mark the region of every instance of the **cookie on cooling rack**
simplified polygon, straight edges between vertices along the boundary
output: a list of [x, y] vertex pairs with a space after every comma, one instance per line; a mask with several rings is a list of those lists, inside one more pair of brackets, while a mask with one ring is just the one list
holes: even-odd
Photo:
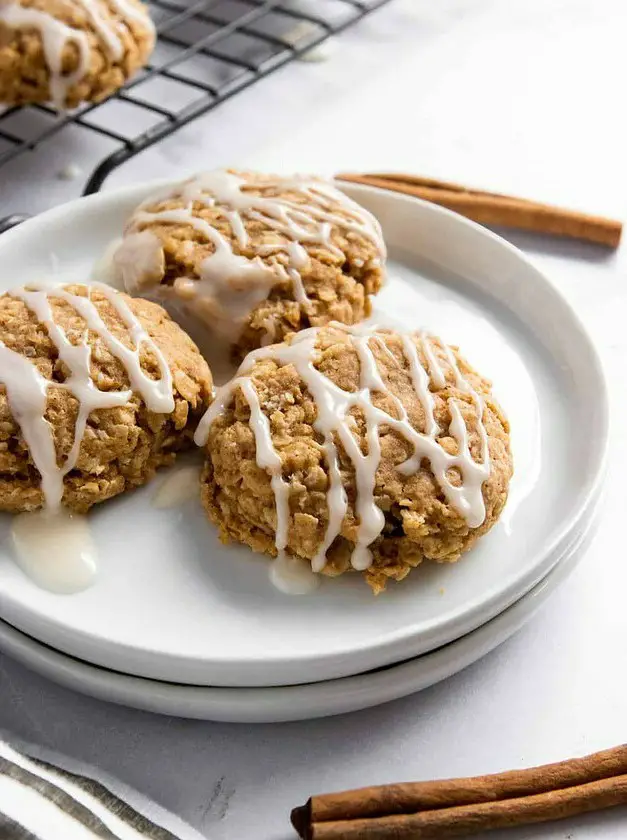
[[100, 101], [119, 89], [147, 60], [155, 44], [155, 30], [146, 6], [138, 0], [0, 0], [0, 103], [15, 105], [50, 102], [59, 110], [75, 107], [84, 102]]

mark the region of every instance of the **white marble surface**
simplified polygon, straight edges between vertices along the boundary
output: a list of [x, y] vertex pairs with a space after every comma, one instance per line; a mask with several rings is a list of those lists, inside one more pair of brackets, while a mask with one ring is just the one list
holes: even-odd
[[[166, 719], [108, 705], [62, 690], [0, 656], [0, 727], [103, 767], [188, 819], [210, 838], [277, 840], [289, 837], [288, 811], [313, 792], [388, 781], [480, 773], [563, 758], [625, 741], [626, 639], [623, 476], [627, 466], [627, 431], [621, 417], [627, 405], [624, 369], [627, 358], [625, 247], [613, 256], [590, 247], [513, 235], [575, 304], [599, 343], [612, 385], [613, 433], [609, 486], [600, 532], [581, 566], [532, 623], [487, 659], [424, 693], [366, 712], [310, 723], [269, 726], [239, 726]], [[626, 65], [627, 4], [622, 0], [399, 0], [338, 40], [327, 62], [289, 66], [119, 171], [108, 186], [227, 163], [309, 170], [398, 168], [616, 215], [625, 216], [627, 125], [623, 112]], [[53, 173], [70, 162], [83, 166], [77, 143], [67, 149], [56, 143], [47, 156], [36, 155], [0, 175], [1, 208], [34, 211], [76, 194], [79, 182], [56, 180]], [[504, 838], [624, 838], [625, 810], [547, 827], [510, 832]]]

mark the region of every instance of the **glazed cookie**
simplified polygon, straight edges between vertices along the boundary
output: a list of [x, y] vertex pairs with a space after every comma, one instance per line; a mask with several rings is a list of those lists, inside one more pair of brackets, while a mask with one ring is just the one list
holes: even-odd
[[158, 304], [133, 299], [108, 287], [79, 285], [53, 287], [21, 286], [0, 297], [0, 510], [12, 512], [30, 511], [45, 505], [54, 510], [62, 504], [78, 513], [151, 479], [158, 467], [172, 463], [176, 452], [192, 446], [192, 434], [211, 397], [212, 383], [208, 367], [191, 340]]
[[288, 333], [334, 320], [353, 325], [370, 313], [370, 296], [378, 291], [382, 282], [385, 250], [379, 225], [374, 217], [327, 182], [309, 176], [282, 177], [230, 171], [208, 172], [165, 191], [141, 205], [128, 222], [124, 239], [114, 256], [115, 272], [126, 291], [162, 300], [203, 322], [210, 335], [225, 336], [240, 359], [248, 350], [282, 340]]
[[274, 557], [292, 556], [309, 560], [313, 570], [332, 577], [356, 569], [378, 594], [390, 578], [399, 581], [423, 561], [454, 562], [494, 525], [506, 501], [512, 469], [508, 423], [492, 395], [489, 383], [462, 358], [456, 349], [427, 334], [403, 334], [374, 327], [333, 325], [292, 334], [284, 343], [254, 351], [244, 361], [236, 377], [220, 389], [198, 429], [197, 442], [206, 446], [206, 464], [202, 480], [202, 501], [209, 519], [218, 526], [223, 541], [237, 541]]
[[147, 60], [155, 44], [155, 29], [145, 5], [137, 0], [0, 0], [0, 102], [11, 105], [50, 102], [59, 110], [76, 107], [83, 102], [97, 102], [116, 92]]

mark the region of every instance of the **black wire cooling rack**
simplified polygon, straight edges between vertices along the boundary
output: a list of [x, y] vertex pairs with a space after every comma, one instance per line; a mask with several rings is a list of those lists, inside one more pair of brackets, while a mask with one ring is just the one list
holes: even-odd
[[[150, 64], [119, 91], [102, 103], [84, 106], [63, 116], [47, 105], [9, 108], [0, 114], [0, 168], [19, 156], [38, 148], [53, 136], [75, 125], [114, 141], [119, 147], [96, 165], [84, 188], [84, 195], [96, 192], [114, 169], [231, 97], [364, 17], [391, 0], [220, 0], [150, 0], [149, 5], [157, 28], [158, 42]], [[11, 217], [12, 225], [19, 221], [19, 217]]]

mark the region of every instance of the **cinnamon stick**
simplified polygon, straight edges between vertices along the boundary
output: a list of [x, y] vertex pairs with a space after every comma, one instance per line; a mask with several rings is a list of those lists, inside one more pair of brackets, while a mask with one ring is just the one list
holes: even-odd
[[312, 824], [310, 831], [303, 835], [311, 840], [441, 840], [445, 838], [464, 837], [482, 832], [562, 819], [588, 812], [627, 804], [627, 775], [583, 785], [517, 799], [425, 811], [414, 814]]
[[438, 204], [485, 225], [509, 227], [588, 241], [614, 248], [618, 247], [622, 231], [622, 222], [501, 194], [470, 189], [460, 185], [412, 175], [393, 173], [358, 174], [350, 173], [339, 173], [336, 179], [395, 191]]
[[627, 744], [585, 757], [528, 769], [476, 777], [374, 787], [341, 793], [312, 797], [306, 805], [292, 811], [292, 822], [301, 837], [311, 840], [367, 840], [394, 838], [445, 838], [505, 827], [552, 820], [627, 803]]

